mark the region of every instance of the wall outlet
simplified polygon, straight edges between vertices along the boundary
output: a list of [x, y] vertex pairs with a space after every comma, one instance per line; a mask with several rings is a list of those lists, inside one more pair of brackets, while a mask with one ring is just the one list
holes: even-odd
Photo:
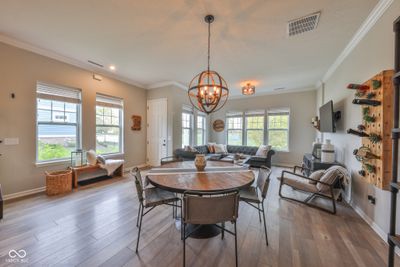
[[376, 203], [376, 198], [374, 196], [370, 195], [368, 195], [368, 200], [371, 204], [375, 205]]
[[4, 141], [4, 145], [18, 145], [19, 143], [19, 138], [5, 138]]

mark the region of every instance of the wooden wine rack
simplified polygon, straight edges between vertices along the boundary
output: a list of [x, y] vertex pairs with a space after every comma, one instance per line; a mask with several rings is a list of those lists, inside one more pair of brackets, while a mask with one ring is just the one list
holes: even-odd
[[[363, 120], [363, 124], [365, 127], [368, 134], [374, 133], [379, 134], [383, 139], [379, 142], [374, 144], [366, 137], [362, 137], [362, 145], [368, 147], [373, 154], [377, 155], [381, 158], [379, 159], [368, 160], [370, 164], [375, 166], [375, 173], [368, 172], [363, 166], [366, 173], [365, 178], [367, 182], [376, 186], [382, 189], [389, 190], [391, 178], [391, 166], [392, 154], [391, 133], [393, 126], [393, 85], [392, 80], [394, 73], [393, 69], [383, 71], [364, 83], [364, 85], [368, 85], [369, 89], [363, 98], [366, 98], [367, 93], [375, 93], [376, 95], [373, 100], [381, 101], [381, 105], [377, 106], [369, 106], [369, 115], [375, 117], [375, 122], [368, 123]], [[381, 81], [381, 86], [375, 90], [373, 87], [373, 80]], [[366, 107], [364, 104], [362, 108]]]

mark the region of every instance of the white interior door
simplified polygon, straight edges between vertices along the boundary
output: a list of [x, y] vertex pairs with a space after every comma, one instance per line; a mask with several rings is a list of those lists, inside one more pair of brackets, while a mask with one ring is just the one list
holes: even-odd
[[167, 99], [163, 98], [160, 99], [147, 100], [147, 164], [152, 166], [156, 166], [160, 165], [160, 159], [167, 156]]

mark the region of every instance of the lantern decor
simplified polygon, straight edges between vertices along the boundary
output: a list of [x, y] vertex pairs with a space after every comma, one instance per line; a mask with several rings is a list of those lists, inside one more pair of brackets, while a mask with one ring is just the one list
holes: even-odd
[[242, 88], [242, 94], [245, 95], [251, 95], [255, 94], [255, 86], [250, 84], [251, 83], [247, 83], [245, 87], [244, 85]]
[[205, 18], [206, 23], [208, 23], [208, 62], [207, 69], [194, 77], [190, 83], [188, 91], [189, 100], [194, 107], [200, 111], [209, 114], [218, 110], [222, 108], [228, 99], [229, 91], [228, 87], [225, 80], [219, 75], [217, 71], [210, 70], [210, 26], [214, 19], [214, 15], [207, 15]]
[[77, 149], [79, 150], [73, 151], [71, 153], [71, 166], [74, 167], [78, 167], [83, 166], [87, 164], [86, 153], [86, 152], [81, 149]]

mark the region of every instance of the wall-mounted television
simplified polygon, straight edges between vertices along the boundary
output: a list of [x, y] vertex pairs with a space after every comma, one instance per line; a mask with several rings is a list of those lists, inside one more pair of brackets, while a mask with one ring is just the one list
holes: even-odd
[[320, 132], [334, 132], [336, 131], [335, 122], [335, 113], [333, 110], [333, 101], [330, 101], [325, 104], [319, 108], [320, 122]]

